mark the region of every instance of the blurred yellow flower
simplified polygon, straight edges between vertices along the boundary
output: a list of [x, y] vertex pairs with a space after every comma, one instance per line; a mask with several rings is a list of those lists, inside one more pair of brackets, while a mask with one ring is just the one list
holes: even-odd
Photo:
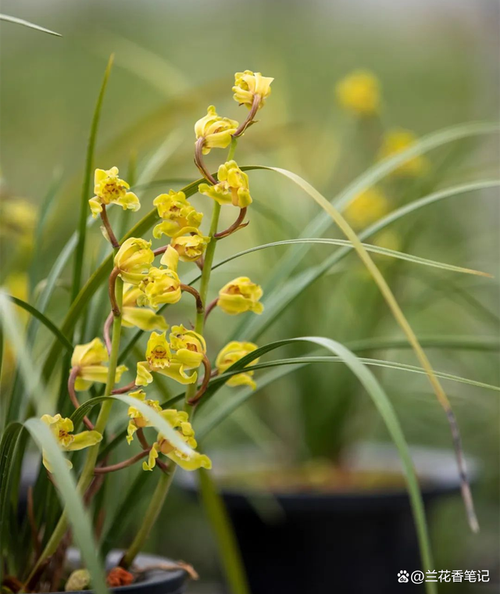
[[337, 83], [336, 88], [337, 99], [342, 107], [359, 115], [366, 116], [377, 114], [380, 108], [380, 83], [376, 76], [371, 72], [364, 70], [359, 70], [351, 73]]
[[[71, 361], [72, 368], [78, 368], [78, 375], [75, 382], [75, 389], [78, 391], [87, 390], [94, 382], [101, 383], [106, 383], [108, 371], [108, 367], [104, 365], [109, 359], [108, 353], [103, 343], [98, 337], [86, 344], [77, 345], [74, 349]], [[116, 368], [115, 383], [119, 382], [123, 373], [128, 370], [126, 366], [121, 365]]]
[[263, 294], [262, 288], [258, 285], [254, 283], [247, 277], [238, 277], [225, 285], [219, 292], [217, 305], [226, 313], [230, 315], [234, 315], [250, 311], [260, 315], [263, 311], [264, 307], [259, 301]]
[[244, 105], [250, 109], [253, 104], [254, 96], [259, 95], [260, 100], [258, 109], [263, 108], [266, 99], [271, 93], [271, 84], [275, 78], [263, 77], [261, 73], [254, 73], [249, 70], [235, 73], [235, 83], [232, 89], [234, 93], [234, 98], [237, 103]]
[[180, 260], [187, 262], [193, 262], [202, 257], [211, 238], [202, 235], [196, 228], [192, 227], [184, 230], [188, 235], [174, 237], [171, 241], [171, 246], [176, 250], [179, 255]]
[[366, 190], [355, 197], [348, 205], [344, 213], [347, 220], [355, 229], [363, 228], [373, 223], [385, 215], [389, 212], [389, 203], [384, 193], [377, 188], [373, 187]]
[[161, 194], [152, 202], [157, 208], [158, 213], [163, 221], [153, 228], [153, 236], [158, 239], [164, 234], [170, 237], [175, 237], [186, 233], [185, 228], [199, 228], [203, 217], [203, 213], [197, 212], [195, 208], [190, 204], [183, 192], [175, 192], [171, 189], [168, 194]]
[[[216, 359], [216, 367], [220, 375], [235, 363], [258, 348], [256, 344], [249, 342], [232, 341], [225, 346], [219, 353]], [[257, 385], [252, 378], [254, 371], [249, 371], [231, 376], [225, 385], [234, 386], [247, 385], [255, 389]], [[251, 362], [252, 365], [257, 363], [259, 359], [257, 358]]]
[[252, 201], [249, 190], [249, 182], [247, 174], [242, 171], [234, 160], [220, 165], [218, 172], [218, 182], [215, 186], [204, 183], [199, 186], [199, 192], [210, 197], [222, 205], [228, 204], [232, 204], [241, 208], [247, 207]]
[[384, 230], [376, 235], [372, 243], [377, 246], [395, 251], [401, 251], [402, 243], [401, 236], [397, 232], [390, 230]]
[[22, 198], [13, 197], [5, 198], [0, 195], [0, 236], [18, 236], [28, 235], [32, 240], [34, 230], [38, 215], [37, 208], [30, 202]]
[[[74, 427], [73, 423], [70, 418], [62, 418], [60, 414], [57, 414], [53, 417], [47, 414], [40, 418], [49, 428], [56, 439], [61, 449], [66, 452], [71, 451], [75, 451], [94, 446], [102, 440], [102, 435], [96, 431], [86, 431], [73, 435]], [[44, 449], [42, 457], [43, 464], [48, 471], [52, 473], [52, 468], [46, 457], [46, 453]], [[66, 460], [68, 467], [72, 468], [71, 462]]]
[[135, 382], [137, 386], [143, 386], [147, 385], [153, 381], [152, 371], [169, 377], [182, 384], [188, 384], [195, 383], [197, 379], [197, 372], [187, 375], [186, 370], [191, 369], [190, 365], [177, 359], [173, 354], [164, 333], [160, 334], [152, 332], [147, 344], [146, 357], [146, 361], [137, 362], [137, 374]]
[[194, 128], [197, 140], [203, 137], [204, 141], [202, 150], [203, 154], [208, 154], [212, 148], [226, 148], [230, 143], [233, 135], [238, 128], [238, 122], [227, 118], [218, 116], [214, 106], [209, 106], [206, 116], [197, 121]]
[[[400, 128], [387, 131], [383, 139], [382, 145], [379, 151], [379, 158], [382, 159], [393, 156], [411, 147], [418, 141], [418, 137], [412, 131]], [[421, 155], [418, 155], [409, 159], [393, 171], [392, 175], [403, 177], [418, 177], [426, 173], [429, 167], [429, 162], [427, 158]]]
[[[159, 433], [157, 440], [152, 447], [147, 461], [143, 462], [143, 469], [150, 472], [156, 465], [156, 461], [160, 453], [166, 456], [185, 470], [190, 471], [196, 470], [200, 468], [210, 469], [212, 466], [211, 460], [205, 455], [195, 452], [188, 454], [177, 449], [165, 438]], [[186, 444], [193, 449], [197, 447], [194, 430], [189, 422], [189, 417], [187, 412], [170, 409], [166, 409], [159, 414], [175, 429]]]
[[168, 330], [168, 324], [163, 316], [155, 313], [146, 307], [137, 307], [138, 300], [143, 300], [144, 294], [138, 286], [128, 285], [125, 290], [123, 298], [122, 311], [122, 323], [124, 327], [136, 327], [144, 331], [159, 330]]
[[151, 241], [147, 241], [141, 238], [131, 237], [123, 243], [114, 258], [114, 265], [119, 270], [119, 274], [125, 282], [135, 285], [139, 284], [149, 270], [153, 261], [155, 256], [151, 248]]
[[110, 170], [96, 169], [94, 177], [94, 190], [95, 196], [88, 201], [94, 218], [102, 212], [102, 205], [116, 204], [121, 206], [124, 210], [128, 209], [136, 211], [140, 208], [140, 203], [138, 197], [133, 193], [127, 191], [130, 187], [128, 183], [118, 177], [119, 171], [117, 167], [112, 167]]

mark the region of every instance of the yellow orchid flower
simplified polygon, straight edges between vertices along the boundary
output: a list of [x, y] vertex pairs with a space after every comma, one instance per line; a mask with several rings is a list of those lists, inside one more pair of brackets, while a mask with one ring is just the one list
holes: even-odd
[[368, 71], [363, 70], [359, 70], [353, 72], [340, 81], [336, 86], [336, 92], [337, 98], [342, 107], [358, 115], [369, 116], [378, 113], [380, 106], [380, 83], [374, 74]]
[[[102, 440], [102, 435], [96, 431], [86, 431], [73, 435], [74, 427], [73, 423], [70, 418], [62, 418], [60, 414], [53, 416], [46, 414], [40, 418], [49, 428], [56, 439], [61, 449], [66, 452], [75, 451], [94, 446]], [[42, 458], [43, 464], [48, 471], [52, 473], [52, 468], [46, 457], [45, 451], [42, 451]], [[72, 468], [71, 461], [66, 460], [68, 467]]]
[[264, 306], [259, 301], [263, 294], [262, 288], [258, 285], [254, 283], [247, 277], [238, 277], [225, 285], [219, 292], [217, 305], [226, 313], [230, 315], [235, 315], [249, 311], [259, 314], [263, 312]]
[[186, 233], [185, 228], [199, 228], [203, 217], [203, 213], [197, 212], [195, 208], [190, 204], [183, 192], [175, 192], [171, 189], [168, 194], [162, 194], [155, 198], [153, 203], [157, 208], [158, 213], [163, 221], [153, 228], [153, 236], [158, 239], [163, 235], [171, 237], [175, 237]]
[[216, 109], [213, 105], [208, 107], [207, 111], [207, 115], [197, 121], [194, 128], [197, 140], [203, 137], [204, 141], [202, 150], [203, 154], [208, 154], [212, 148], [225, 148], [229, 146], [233, 135], [238, 128], [238, 122], [228, 118], [217, 116]]
[[247, 174], [242, 171], [234, 160], [221, 164], [218, 170], [218, 183], [214, 185], [209, 185], [205, 183], [201, 184], [198, 189], [200, 193], [209, 196], [221, 205], [230, 204], [243, 208], [251, 204], [252, 200], [249, 190], [249, 182]]
[[119, 171], [117, 167], [112, 167], [110, 170], [96, 169], [94, 177], [94, 190], [95, 196], [88, 201], [94, 218], [102, 212], [102, 205], [117, 204], [121, 206], [124, 210], [129, 209], [135, 212], [140, 208], [140, 203], [138, 197], [133, 193], [127, 191], [130, 187], [128, 183], [118, 177]]
[[142, 280], [150, 268], [155, 256], [151, 248], [151, 241], [147, 241], [141, 238], [131, 237], [123, 243], [114, 258], [114, 265], [119, 270], [119, 274], [124, 281], [131, 284], [136, 285]]
[[373, 223], [385, 215], [389, 212], [389, 203], [384, 193], [377, 188], [373, 187], [366, 190], [358, 195], [350, 202], [345, 211], [345, 217], [352, 226], [357, 229], [363, 228]]
[[181, 298], [182, 293], [180, 280], [176, 272], [169, 269], [152, 267], [139, 286], [141, 293], [137, 302], [140, 306], [149, 305], [155, 309], [161, 304], [173, 304], [178, 302]]
[[235, 83], [232, 89], [235, 101], [241, 105], [244, 105], [251, 109], [255, 95], [259, 95], [260, 101], [258, 109], [262, 108], [267, 97], [271, 94], [271, 90], [270, 86], [275, 78], [265, 77], [260, 73], [254, 73], [249, 70], [235, 73]]
[[[152, 424], [147, 420], [139, 409], [133, 406], [129, 406], [127, 415], [130, 419], [127, 429], [127, 442], [130, 444], [133, 440], [134, 433], [140, 428], [148, 427]], [[162, 410], [160, 403], [156, 400], [146, 399], [146, 395], [143, 390], [139, 390], [130, 393], [129, 396], [137, 399], [143, 402], [155, 411], [161, 414]]]
[[[254, 351], [258, 348], [256, 344], [249, 342], [232, 341], [225, 346], [219, 353], [216, 359], [216, 368], [221, 375], [234, 364], [245, 356]], [[255, 389], [256, 384], [252, 377], [254, 374], [253, 370], [231, 376], [225, 385], [234, 386], [247, 385]], [[258, 357], [251, 362], [252, 365], [258, 363], [259, 359]]]
[[[101, 383], [107, 383], [108, 367], [104, 365], [109, 359], [108, 353], [103, 343], [99, 338], [96, 338], [88, 343], [75, 346], [71, 360], [71, 366], [78, 369], [78, 375], [75, 382], [75, 390], [80, 391], [88, 389], [94, 382]], [[128, 369], [125, 365], [121, 365], [116, 368], [115, 382], [118, 383], [122, 375]]]
[[178, 326], [172, 326], [169, 338], [170, 346], [176, 352], [173, 358], [174, 360], [183, 364], [186, 369], [195, 369], [199, 367], [203, 359], [206, 352], [206, 344], [205, 339], [201, 335], [194, 331], [186, 329], [182, 324]]
[[171, 240], [171, 246], [178, 252], [180, 260], [187, 262], [193, 262], [202, 257], [211, 238], [203, 236], [196, 228], [191, 227], [183, 230], [190, 235], [177, 236]]
[[[379, 153], [379, 158], [382, 159], [393, 156], [403, 151], [412, 146], [417, 142], [418, 138], [415, 133], [409, 130], [398, 128], [387, 132], [384, 137]], [[426, 173], [429, 167], [429, 162], [427, 158], [421, 155], [419, 155], [409, 159], [392, 172], [392, 175], [402, 177], [418, 177]]]
[[125, 289], [122, 307], [122, 325], [125, 327], [136, 327], [144, 331], [159, 330], [168, 330], [168, 324], [163, 316], [155, 313], [150, 309], [146, 307], [137, 307], [138, 300], [142, 300], [144, 295], [140, 288], [129, 284]]
[[[159, 433], [157, 440], [153, 445], [149, 453], [148, 461], [143, 462], [143, 470], [150, 471], [156, 466], [156, 460], [161, 453], [169, 458], [185, 470], [191, 471], [201, 468], [210, 469], [212, 466], [211, 460], [206, 455], [195, 452], [191, 454], [187, 454], [177, 449], [166, 439]], [[194, 449], [198, 446], [194, 436], [194, 431], [189, 421], [189, 417], [187, 412], [168, 409], [160, 413], [165, 420], [176, 430], [187, 445]]]
[[170, 346], [165, 336], [165, 331], [161, 334], [152, 331], [147, 344], [146, 357], [146, 361], [137, 362], [137, 374], [135, 382], [137, 386], [143, 386], [147, 385], [153, 381], [152, 372], [156, 372], [171, 378], [182, 384], [187, 384], [196, 383], [198, 373], [194, 372], [189, 376], [185, 371], [190, 367], [175, 358], [172, 354]]

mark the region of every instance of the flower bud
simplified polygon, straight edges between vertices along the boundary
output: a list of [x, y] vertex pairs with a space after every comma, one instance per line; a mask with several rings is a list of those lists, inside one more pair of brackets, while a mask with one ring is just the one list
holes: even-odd
[[121, 246], [114, 259], [114, 265], [119, 270], [119, 274], [125, 282], [136, 285], [142, 280], [150, 268], [155, 256], [151, 248], [151, 241], [147, 241], [141, 238], [135, 238], [133, 237], [126, 240]]

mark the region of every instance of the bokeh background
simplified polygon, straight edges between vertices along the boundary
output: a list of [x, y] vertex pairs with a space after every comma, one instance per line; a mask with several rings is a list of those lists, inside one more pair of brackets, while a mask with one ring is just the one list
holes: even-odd
[[[35, 300], [37, 286], [27, 286], [24, 274], [36, 262], [37, 279], [46, 277], [54, 260], [75, 229], [90, 120], [108, 56], [114, 51], [115, 62], [102, 113], [96, 167], [116, 166], [134, 176], [142, 202], [148, 209], [155, 195], [198, 177], [192, 161], [193, 124], [213, 102], [224, 116], [242, 117], [230, 93], [234, 72], [249, 68], [275, 78], [272, 95], [259, 119], [240, 144], [238, 163], [275, 165], [301, 174], [330, 199], [376, 160], [385, 131], [401, 126], [420, 136], [463, 122], [498, 120], [499, 5], [494, 0], [471, 3], [464, 0], [379, 1], [204, 0], [85, 0], [2, 0], [2, 11], [61, 32], [60, 39], [6, 23], [0, 23], [2, 224], [1, 229], [2, 284]], [[239, 446], [252, 449], [261, 461], [280, 460], [284, 466], [319, 460], [338, 462], [353, 443], [389, 439], [368, 398], [342, 367], [322, 365], [295, 373], [264, 389], [205, 440], [210, 451]], [[431, 526], [437, 568], [485, 567], [498, 576], [499, 540], [499, 394], [459, 384], [446, 384], [463, 433], [464, 449], [481, 467], [474, 489], [483, 531], [475, 537], [468, 532], [460, 497], [449, 498], [436, 509]], [[258, 343], [289, 336], [325, 334], [342, 342], [399, 334], [397, 329], [354, 255], [309, 287], [282, 316], [266, 318]], [[399, 300], [419, 335], [498, 337], [500, 323], [498, 281], [397, 264], [383, 264]], [[390, 246], [425, 257], [498, 274], [498, 191], [486, 190], [436, 204], [391, 226]], [[498, 177], [498, 141], [492, 135], [458, 142], [428, 153], [426, 174], [385, 180], [380, 186], [392, 208], [434, 191], [464, 182]], [[255, 206], [248, 229], [221, 249], [220, 255], [273, 240], [298, 237], [318, 208], [287, 181], [258, 171], [251, 176]], [[220, 579], [213, 537], [197, 504], [177, 488], [163, 513], [159, 529], [148, 548], [193, 563], [205, 580], [216, 583]], [[446, 419], [423, 378], [384, 369], [377, 372], [394, 403], [410, 443], [448, 449], [451, 442]], [[380, 81], [383, 103], [380, 118], [368, 123], [340, 108], [334, 86], [352, 70], [369, 69]], [[441, 349], [431, 351], [434, 368], [498, 386], [500, 380], [497, 352]], [[244, 259], [245, 273], [265, 285], [284, 252], [265, 251]], [[209, 330], [210, 349], [214, 355], [237, 323], [215, 312]], [[38, 208], [55, 187], [57, 193], [49, 209], [44, 234], [33, 244]], [[68, 298], [64, 279], [47, 313], [57, 322], [62, 318]], [[95, 230], [84, 273], [87, 277], [102, 252], [102, 239]], [[239, 260], [213, 275], [219, 286], [241, 273]], [[329, 246], [311, 250], [299, 270], [321, 263]], [[414, 364], [411, 352], [390, 350], [376, 355]], [[111, 501], [130, 477], [114, 478], [107, 494]], [[30, 208], [15, 217], [15, 206], [25, 202]], [[42, 331], [34, 352], [44, 350]], [[220, 399], [232, 398], [228, 389]], [[475, 592], [472, 584], [461, 590]], [[332, 228], [327, 235], [341, 236]]]

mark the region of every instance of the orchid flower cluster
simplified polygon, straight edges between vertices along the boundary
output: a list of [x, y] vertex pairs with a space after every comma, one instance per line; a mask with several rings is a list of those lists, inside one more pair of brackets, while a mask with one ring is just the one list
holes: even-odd
[[[237, 139], [243, 135], [270, 94], [272, 79], [250, 71], [235, 74], [234, 99], [250, 111], [243, 123], [218, 115], [213, 105], [195, 125], [195, 163], [205, 179], [198, 187], [198, 192], [210, 199], [213, 205], [212, 222], [208, 236], [202, 232], [203, 213], [197, 211], [182, 191], [171, 190], [154, 198], [158, 221], [152, 232], [154, 239], [166, 238], [169, 243], [157, 249], [152, 248], [152, 240], [131, 236], [119, 243], [108, 220], [107, 209], [112, 205], [119, 205], [125, 210], [137, 211], [141, 206], [139, 199], [127, 182], [120, 178], [118, 167], [95, 170], [94, 195], [89, 201], [92, 216], [101, 218], [103, 233], [114, 249], [114, 265], [109, 278], [109, 296], [111, 311], [104, 325], [103, 336], [75, 347], [71, 361], [68, 384], [69, 397], [76, 408], [80, 405], [77, 393], [88, 390], [95, 383], [105, 384], [108, 394], [125, 394], [137, 400], [139, 406], [129, 406], [126, 440], [130, 444], [137, 437], [141, 447], [140, 454], [110, 467], [95, 465], [94, 473], [102, 474], [123, 468], [141, 460], [145, 472], [157, 468], [166, 473], [172, 472], [167, 462], [160, 455], [186, 470], [211, 469], [209, 456], [196, 451], [197, 445], [191, 419], [212, 377], [225, 372], [237, 361], [258, 348], [251, 342], [230, 342], [216, 355], [214, 369], [207, 355], [207, 345], [203, 335], [206, 318], [216, 306], [230, 316], [250, 312], [259, 314], [263, 311], [261, 287], [246, 276], [238, 277], [221, 287], [215, 300], [206, 304], [207, 292], [216, 243], [245, 227], [244, 220], [252, 201], [247, 174], [241, 170], [234, 158]], [[97, 427], [85, 416], [86, 430], [75, 434], [72, 420], [57, 414], [42, 416], [64, 452], [99, 447], [104, 427]], [[116, 387], [128, 367], [117, 364], [121, 327], [135, 327], [150, 334], [143, 360], [137, 361], [134, 381], [122, 387]], [[158, 373], [186, 386], [186, 397], [183, 409], [163, 408], [159, 401], [147, 395]], [[179, 324], [169, 326], [163, 314], [163, 306], [177, 304], [186, 292], [193, 296], [196, 304], [196, 323], [192, 329]], [[144, 405], [162, 417], [189, 448], [183, 452], [160, 433], [150, 442], [145, 434], [154, 424], [144, 412]], [[195, 264], [201, 271], [200, 291], [182, 282], [178, 261]], [[228, 160], [220, 165], [216, 178], [207, 169], [202, 158], [214, 149], [224, 149], [230, 147]], [[226, 231], [216, 231], [221, 207], [238, 209], [235, 221]], [[256, 387], [252, 370], [230, 375], [226, 385]], [[43, 465], [51, 472], [50, 462], [44, 454]]]

